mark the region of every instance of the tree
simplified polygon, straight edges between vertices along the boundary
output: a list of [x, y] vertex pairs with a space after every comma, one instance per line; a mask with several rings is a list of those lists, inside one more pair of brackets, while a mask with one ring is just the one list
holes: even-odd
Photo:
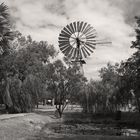
[[78, 69], [77, 69], [76, 65], [75, 65], [71, 67], [66, 67], [63, 63], [62, 61], [58, 60], [51, 64], [49, 65], [47, 75], [48, 73], [48, 91], [49, 89], [52, 93], [55, 100], [55, 105], [60, 117], [61, 117], [64, 110], [67, 104], [68, 99], [71, 102], [73, 98], [72, 96], [74, 96], [77, 91], [82, 83], [86, 81], [86, 78], [82, 75], [78, 73], [77, 72]]
[[105, 91], [104, 95], [105, 93], [107, 97], [106, 102], [109, 104], [106, 106], [109, 106], [107, 107], [111, 109], [109, 110], [115, 111], [119, 109], [121, 104], [122, 104], [121, 96], [120, 92], [120, 88], [121, 84], [119, 72], [118, 71], [119, 65], [117, 62], [115, 65], [111, 65], [109, 62], [107, 65], [107, 67], [101, 68], [100, 73], [100, 77], [102, 78], [102, 82], [104, 86], [106, 91]]
[[[3, 100], [5, 105], [7, 106], [7, 110], [10, 112], [28, 112], [32, 110], [35, 106], [36, 104], [38, 107], [38, 103], [42, 98], [45, 93], [46, 79], [45, 74], [46, 76], [46, 68], [47, 66], [50, 62], [50, 57], [55, 57], [56, 53], [56, 52], [53, 46], [44, 41], [37, 42], [32, 40], [33, 39], [29, 36], [25, 37], [20, 34], [22, 33], [16, 32], [16, 37], [14, 41], [13, 47], [13, 51], [4, 57], [1, 58], [3, 62], [3, 63], [0, 64], [1, 75], [1, 79], [6, 79], [3, 81], [9, 81], [7, 86], [6, 82], [5, 82], [0, 86], [5, 87], [12, 87], [5, 90], [8, 95], [9, 96], [6, 96], [2, 94], [6, 92], [1, 91], [2, 98], [3, 97], [9, 97], [9, 99], [7, 100]], [[17, 88], [18, 83], [22, 83], [20, 84], [20, 88]], [[2, 75], [7, 75], [8, 76], [4, 76]], [[11, 101], [11, 103], [8, 102]], [[20, 100], [21, 102], [18, 101]]]
[[[136, 40], [134, 41], [132, 41], [132, 45], [131, 48], [134, 48], [136, 50], [131, 57], [126, 60], [126, 61], [121, 64], [122, 76], [122, 78], [126, 80], [125, 84], [127, 87], [127, 91], [129, 92], [129, 96], [134, 97], [136, 101], [136, 105], [140, 113], [140, 86], [139, 82], [140, 84], [140, 18], [138, 17], [136, 17], [137, 28], [135, 29], [136, 35]], [[134, 91], [131, 95], [130, 92], [133, 90]]]
[[0, 54], [3, 55], [7, 55], [5, 54], [9, 53], [10, 48], [10, 44], [9, 44], [12, 39], [13, 41], [13, 32], [11, 30], [10, 19], [9, 10], [8, 12], [8, 7], [3, 3], [1, 4], [0, 5]]
[[18, 78], [22, 81], [22, 86], [21, 91], [23, 96], [25, 96], [25, 99], [28, 101], [23, 101], [28, 105], [25, 105], [24, 110], [31, 111], [35, 106], [36, 104], [38, 108], [38, 102], [42, 99], [43, 95], [44, 93], [45, 95], [44, 89], [46, 85], [46, 70], [47, 66], [50, 62], [50, 57], [54, 57], [56, 53], [56, 52], [53, 46], [52, 45], [48, 45], [48, 43], [43, 41], [38, 42], [31, 40], [33, 39], [29, 36], [28, 35], [27, 40], [24, 36], [24, 40], [19, 40], [19, 45], [23, 45], [23, 47], [19, 47], [16, 51], [16, 54], [13, 62], [13, 66], [18, 74]]
[[89, 113], [105, 113], [114, 112], [120, 109], [120, 107], [124, 104], [123, 100], [124, 98], [122, 93], [121, 92], [122, 87], [121, 84], [121, 76], [119, 70], [119, 64], [111, 65], [113, 64], [108, 63], [106, 67], [101, 68], [101, 70], [99, 71], [101, 79], [100, 81], [94, 81], [92, 80], [90, 81], [84, 86], [81, 99], [81, 104], [84, 110], [82, 111]]
[[103, 85], [104, 85], [106, 90], [107, 96], [108, 108], [109, 106], [110, 110], [115, 111], [120, 110], [121, 107], [127, 106], [130, 100], [131, 100], [131, 96], [129, 87], [127, 82], [127, 77], [128, 76], [124, 75], [124, 69], [122, 68], [123, 62], [121, 62], [121, 64], [116, 63], [115, 65], [107, 64], [107, 67], [101, 69], [100, 71], [100, 75], [102, 79]]
[[[10, 19], [9, 10], [8, 12], [8, 7], [3, 3], [1, 4], [0, 5], [0, 80], [1, 90], [2, 88], [1, 93], [1, 100], [2, 98], [1, 102], [6, 104], [6, 106], [10, 106], [12, 105], [11, 100], [9, 93], [9, 80], [8, 75], [9, 75], [7, 71], [10, 71], [11, 69], [12, 68], [8, 69], [6, 68], [5, 61], [7, 57], [11, 52], [11, 48], [10, 44], [13, 39], [13, 32], [11, 30]], [[3, 92], [4, 94], [4, 95], [2, 94]]]

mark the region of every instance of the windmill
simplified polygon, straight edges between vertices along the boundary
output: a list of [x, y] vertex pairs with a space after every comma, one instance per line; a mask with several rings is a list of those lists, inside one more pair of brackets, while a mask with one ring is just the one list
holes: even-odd
[[62, 29], [60, 34], [59, 35], [59, 47], [62, 52], [67, 58], [71, 60], [71, 62], [75, 62], [80, 66], [80, 70], [83, 75], [84, 73], [83, 68], [83, 64], [86, 64], [85, 59], [93, 53], [96, 45], [103, 45], [111, 43], [103, 40], [98, 40], [97, 37], [97, 33], [95, 29], [89, 24], [85, 22], [81, 21], [78, 21], [76, 22], [71, 23]]

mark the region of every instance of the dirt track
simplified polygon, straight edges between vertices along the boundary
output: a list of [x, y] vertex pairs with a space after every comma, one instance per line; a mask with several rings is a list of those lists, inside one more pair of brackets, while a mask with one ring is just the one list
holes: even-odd
[[40, 109], [37, 113], [33, 113], [15, 114], [8, 114], [0, 115], [0, 140], [24, 140], [31, 139], [38, 133], [39, 133], [42, 128], [46, 123], [49, 123], [54, 122], [59, 120], [55, 118], [54, 119], [53, 115], [48, 115], [51, 113], [46, 112], [45, 114], [44, 111], [46, 110], [41, 109], [41, 112]]

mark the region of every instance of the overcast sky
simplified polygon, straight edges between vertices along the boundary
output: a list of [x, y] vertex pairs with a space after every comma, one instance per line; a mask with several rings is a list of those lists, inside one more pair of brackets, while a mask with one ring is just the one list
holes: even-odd
[[[98, 70], [109, 62], [113, 63], [118, 62], [127, 58], [132, 54], [133, 50], [130, 49], [131, 41], [135, 39], [134, 34], [134, 29], [135, 23], [134, 16], [140, 16], [140, 0], [0, 0], [1, 2], [5, 2], [10, 8], [10, 13], [14, 18], [16, 27], [19, 31], [25, 35], [31, 35], [33, 39], [38, 41], [42, 40], [47, 41], [51, 44], [53, 44], [58, 51], [58, 37], [60, 32], [62, 28], [71, 22], [79, 20], [87, 22], [95, 28], [97, 32], [100, 37], [111, 41], [113, 44], [106, 46], [96, 46], [95, 52], [89, 57], [85, 60], [87, 63], [84, 67], [85, 75], [89, 78], [98, 79]], [[61, 52], [59, 56], [62, 56]]]

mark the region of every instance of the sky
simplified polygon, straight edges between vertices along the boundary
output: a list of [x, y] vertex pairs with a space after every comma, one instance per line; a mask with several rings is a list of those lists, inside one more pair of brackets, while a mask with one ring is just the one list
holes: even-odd
[[[126, 59], [131, 56], [134, 50], [130, 49], [131, 41], [135, 40], [135, 34], [134, 29], [136, 26], [134, 17], [140, 15], [140, 0], [0, 0], [0, 2], [3, 2], [9, 6], [11, 15], [14, 19], [15, 24], [15, 28], [20, 31], [24, 35], [31, 35], [33, 39], [39, 41], [41, 40], [48, 41], [49, 44], [53, 44], [56, 49], [59, 50], [58, 43], [58, 38], [59, 34], [63, 28], [68, 24], [75, 21], [82, 21], [87, 22], [97, 30], [98, 36], [102, 39], [111, 41], [112, 43], [105, 46], [97, 45], [95, 50], [93, 54], [89, 57], [85, 59], [86, 63], [84, 66], [84, 71], [85, 75], [88, 79], [92, 79], [96, 80], [99, 79], [99, 72], [98, 74], [99, 69], [105, 66], [108, 62], [112, 63], [119, 62]], [[58, 58], [62, 58], [63, 54], [60, 52]]]

